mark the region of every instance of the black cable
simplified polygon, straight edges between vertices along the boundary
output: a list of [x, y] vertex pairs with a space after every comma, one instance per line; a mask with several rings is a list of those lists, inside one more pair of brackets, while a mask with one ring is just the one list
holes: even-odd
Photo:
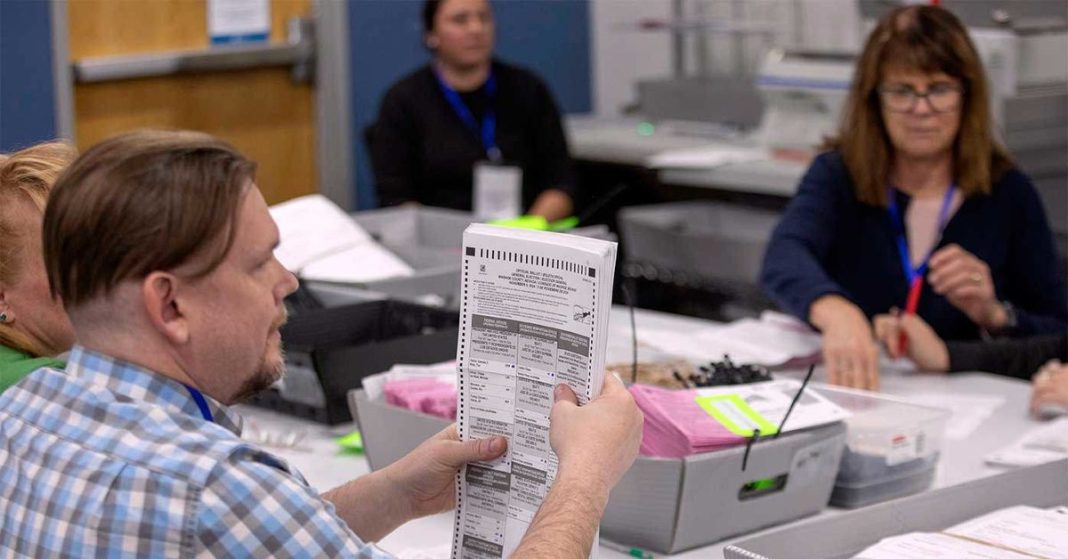
[[776, 439], [782, 432], [782, 430], [789, 416], [807, 385], [813, 374], [815, 364], [811, 364], [807, 374], [800, 388], [795, 395], [790, 405], [779, 426], [778, 430], [774, 436]]
[[748, 440], [743, 457], [742, 467], [742, 471], [746, 470], [748, 458], [753, 444], [758, 439], [760, 435], [760, 430], [754, 427], [752, 436]]
[[592, 204], [582, 211], [578, 216], [578, 226], [582, 226], [609, 202], [629, 187], [629, 183], [619, 183], [611, 191], [595, 200]]
[[635, 306], [632, 293], [628, 287], [629, 279], [624, 279], [621, 286], [626, 303], [629, 309], [632, 341], [632, 384], [636, 383], [637, 378], [638, 360], [638, 350], [637, 346], [638, 342], [636, 334]]

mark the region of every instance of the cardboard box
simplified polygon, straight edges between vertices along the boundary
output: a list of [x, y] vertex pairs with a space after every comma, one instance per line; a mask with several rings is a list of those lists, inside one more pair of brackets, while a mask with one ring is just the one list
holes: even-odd
[[[728, 537], [753, 531], [819, 512], [825, 507], [830, 496], [845, 440], [845, 427], [841, 422], [758, 442], [752, 446], [745, 471], [741, 469], [744, 447], [677, 459], [639, 457], [612, 493], [601, 526], [602, 535], [611, 540], [659, 552], [671, 553], [720, 541]], [[367, 458], [372, 470], [382, 468], [408, 453], [424, 440], [448, 425], [447, 421], [368, 399], [362, 389], [349, 392], [349, 405], [362, 433]]]

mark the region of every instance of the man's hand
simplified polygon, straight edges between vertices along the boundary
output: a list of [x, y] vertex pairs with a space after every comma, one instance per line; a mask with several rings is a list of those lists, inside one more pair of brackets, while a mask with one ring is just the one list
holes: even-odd
[[455, 480], [458, 470], [467, 463], [493, 460], [505, 453], [508, 441], [503, 436], [460, 442], [455, 423], [426, 441], [404, 457], [384, 469], [383, 474], [398, 491], [398, 496], [408, 507], [412, 519], [449, 510], [455, 507]]
[[498, 437], [460, 442], [453, 424], [421, 444], [409, 454], [383, 469], [358, 478], [322, 494], [323, 498], [334, 504], [336, 512], [363, 541], [378, 541], [404, 523], [415, 518], [448, 510], [455, 506], [455, 476], [460, 467], [469, 462], [492, 460], [503, 454], [507, 447], [506, 438]]
[[641, 439], [644, 417], [620, 379], [615, 374], [607, 374], [601, 395], [579, 408], [574, 392], [565, 384], [558, 385], [555, 390], [555, 402], [550, 415], [550, 443], [558, 457], [560, 474], [580, 476], [589, 483], [604, 487], [605, 495], [615, 485], [636, 458]]
[[580, 558], [588, 557], [611, 489], [629, 468], [637, 455], [642, 433], [643, 415], [619, 378], [614, 375], [607, 375], [601, 395], [579, 408], [574, 393], [567, 385], [559, 385], [555, 391], [555, 400], [550, 419], [550, 442], [559, 459], [558, 475], [512, 559], [552, 557]]
[[[929, 325], [920, 317], [910, 314], [902, 315], [895, 308], [891, 314], [875, 316], [874, 322], [876, 337], [886, 348], [889, 355], [895, 359], [904, 356], [913, 361], [921, 371], [944, 372], [949, 369], [949, 356], [947, 346]], [[903, 333], [907, 347], [903, 353], [899, 342]]]

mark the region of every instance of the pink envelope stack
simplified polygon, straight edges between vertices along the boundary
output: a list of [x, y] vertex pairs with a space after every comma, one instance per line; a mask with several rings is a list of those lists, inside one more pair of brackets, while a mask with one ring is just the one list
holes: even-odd
[[744, 443], [746, 439], [731, 432], [700, 407], [695, 400], [697, 393], [693, 390], [671, 390], [649, 385], [634, 384], [629, 389], [645, 416], [642, 441], [640, 451], [642, 455], [655, 457], [676, 458], [712, 451]]
[[413, 379], [393, 380], [389, 381], [384, 385], [383, 392], [387, 403], [397, 406], [447, 419], [451, 421], [456, 419], [457, 393], [454, 385], [431, 378], [415, 378]]

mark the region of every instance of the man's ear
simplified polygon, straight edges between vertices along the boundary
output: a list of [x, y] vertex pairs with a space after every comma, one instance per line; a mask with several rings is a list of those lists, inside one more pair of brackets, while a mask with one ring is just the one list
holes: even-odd
[[178, 290], [181, 280], [172, 274], [164, 272], [152, 272], [142, 282], [142, 298], [145, 311], [152, 325], [166, 338], [177, 344], [184, 344], [188, 342], [190, 334], [188, 319], [178, 301]]

